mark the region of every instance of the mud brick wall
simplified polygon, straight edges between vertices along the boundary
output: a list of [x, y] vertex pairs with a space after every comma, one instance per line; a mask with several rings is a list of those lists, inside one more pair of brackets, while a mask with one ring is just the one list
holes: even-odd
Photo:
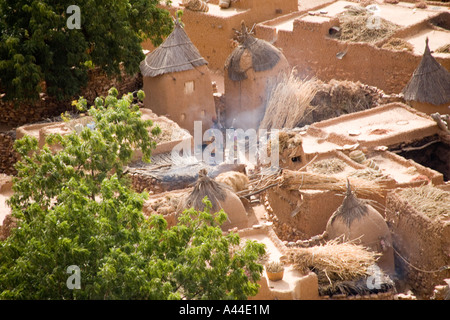
[[[73, 106], [71, 105], [72, 99], [65, 101], [59, 101], [42, 93], [41, 99], [33, 103], [14, 103], [0, 100], [0, 124], [5, 124], [16, 127], [26, 124], [38, 122], [59, 115], [63, 112], [68, 111], [75, 111]], [[98, 69], [94, 69], [89, 72], [89, 80], [87, 85], [79, 95], [87, 99], [88, 103], [92, 104], [95, 98], [101, 95], [106, 96], [109, 89], [114, 86], [120, 94], [131, 92], [142, 88], [142, 77], [140, 73], [130, 76], [122, 72], [121, 77], [115, 77], [109, 78], [105, 73]]]
[[306, 240], [314, 236], [321, 234], [325, 231], [326, 225], [330, 217], [342, 202], [342, 197], [331, 191], [307, 192], [301, 193], [297, 191], [288, 191], [281, 188], [271, 188], [266, 192], [264, 202], [269, 215], [273, 215], [275, 229], [283, 240], [291, 241]]
[[141, 192], [146, 191], [150, 194], [155, 194], [164, 192], [170, 189], [162, 185], [160, 181], [151, 175], [147, 175], [134, 172], [131, 171], [129, 174], [130, 179], [132, 188], [137, 192]]
[[[233, 44], [231, 40], [235, 35], [235, 29], [240, 31], [241, 25], [241, 21], [245, 21], [247, 27], [251, 28], [254, 24], [287, 14], [298, 10], [298, 1], [294, 0], [273, 0], [269, 1], [249, 0], [240, 0], [232, 3], [230, 10], [223, 10], [227, 13], [223, 14], [214, 13], [215, 9], [211, 9], [208, 13], [188, 10], [184, 9], [183, 20], [185, 30], [192, 42], [199, 51], [203, 58], [207, 59], [209, 69], [214, 70], [223, 70], [226, 59], [230, 55], [234, 48]], [[165, 6], [163, 1], [160, 6], [169, 11], [172, 16], [175, 16], [176, 11], [185, 8], [174, 3], [170, 6]], [[154, 47], [149, 39], [142, 44], [144, 50], [154, 51]], [[209, 1], [210, 4], [218, 4], [218, 0]]]
[[[450, 270], [438, 272], [424, 272], [417, 270], [432, 271], [438, 270], [442, 267], [450, 264], [450, 222], [447, 220], [432, 219], [418, 212], [398, 196], [394, 191], [388, 194], [386, 202], [386, 217], [388, 225], [392, 233], [395, 250], [402, 256], [400, 257], [396, 252], [395, 262], [396, 266], [396, 270], [400, 278], [404, 278], [416, 294], [428, 297], [432, 295], [434, 287], [442, 283], [444, 279], [450, 277]], [[401, 257], [409, 261], [405, 262]]]
[[[297, 19], [293, 24], [293, 30], [277, 30], [269, 23], [259, 24], [255, 29], [256, 36], [272, 43], [282, 51], [292, 67], [296, 68], [303, 77], [314, 76], [323, 81], [338, 80], [358, 81], [378, 88], [389, 94], [397, 94], [401, 92], [411, 77], [421, 60], [422, 56], [410, 52], [382, 49], [373, 44], [361, 42], [347, 42], [334, 39], [328, 36], [329, 29], [339, 24], [338, 18], [323, 22], [310, 22]], [[402, 37], [422, 27], [426, 22], [402, 29], [393, 36]], [[450, 59], [442, 57], [434, 57], [447, 71], [450, 67]], [[337, 52], [346, 52], [345, 58], [339, 60], [335, 57]]]

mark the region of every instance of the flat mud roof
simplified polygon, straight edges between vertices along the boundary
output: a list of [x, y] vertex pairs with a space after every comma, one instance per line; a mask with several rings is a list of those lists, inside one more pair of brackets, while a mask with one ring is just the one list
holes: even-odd
[[[384, 4], [377, 4], [380, 10], [379, 12], [379, 16], [391, 22], [404, 27], [410, 26], [435, 16], [446, 9], [444, 8], [437, 10], [418, 9], [406, 3], [401, 3], [396, 5]], [[330, 17], [335, 17], [347, 10], [347, 6], [358, 6], [359, 4], [355, 2], [343, 1], [337, 1], [327, 6], [323, 7], [315, 12], [319, 13], [324, 12], [320, 15]]]
[[367, 110], [346, 115], [316, 123], [312, 125], [325, 133], [334, 137], [334, 143], [339, 143], [339, 138], [348, 143], [349, 138], [362, 146], [371, 147], [383, 145], [388, 146], [403, 142], [414, 141], [439, 133], [439, 129], [435, 121], [428, 116], [413, 109], [401, 103], [391, 103]]
[[[237, 8], [232, 6], [226, 9], [221, 9], [219, 5], [208, 3], [207, 3], [209, 10], [205, 14], [222, 17], [227, 18], [225, 17], [230, 17], [248, 11], [248, 9]], [[190, 11], [189, 9], [185, 9], [185, 8], [182, 4], [182, 0], [172, 0], [172, 7], [178, 7], [183, 10]], [[196, 11], [192, 11], [190, 12], [202, 13], [204, 12]]]

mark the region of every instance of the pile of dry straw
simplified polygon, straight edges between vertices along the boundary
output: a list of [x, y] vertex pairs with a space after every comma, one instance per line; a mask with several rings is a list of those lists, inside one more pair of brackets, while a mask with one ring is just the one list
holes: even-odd
[[400, 38], [391, 38], [384, 44], [382, 46], [383, 49], [388, 49], [402, 51], [409, 51], [409, 52], [413, 51], [414, 48], [412, 44], [405, 40]]
[[442, 190], [431, 185], [427, 185], [419, 187], [402, 189], [398, 193], [403, 200], [407, 201], [409, 205], [410, 205], [418, 211], [423, 213], [431, 217], [450, 217], [450, 192]]
[[329, 159], [325, 159], [317, 161], [312, 163], [309, 167], [312, 171], [321, 174], [333, 174], [341, 172], [345, 170], [346, 166], [345, 162], [339, 159], [333, 158]]
[[369, 10], [364, 7], [358, 6], [350, 6], [347, 10], [342, 13], [339, 18], [340, 22], [341, 32], [339, 39], [344, 41], [361, 42], [366, 42], [373, 43], [391, 36], [395, 31], [399, 29], [399, 26], [385, 19], [375, 15]]
[[[347, 178], [335, 177], [323, 174], [308, 172], [303, 172], [288, 170], [284, 170], [279, 178], [279, 186], [289, 190], [309, 189], [320, 190], [328, 190], [340, 192], [345, 192], [347, 189]], [[384, 191], [387, 187], [382, 180], [370, 181], [365, 179], [355, 178], [351, 178], [349, 179], [357, 195], [366, 196], [377, 195], [383, 197], [384, 195]]]
[[330, 284], [336, 281], [352, 281], [368, 275], [368, 268], [376, 263], [379, 255], [375, 252], [371, 251], [362, 246], [349, 242], [340, 243], [339, 239], [334, 239], [323, 245], [306, 248], [299, 248], [291, 249], [288, 255], [288, 260], [294, 268], [302, 272], [314, 271], [318, 275], [319, 284], [325, 285]]
[[272, 129], [293, 128], [297, 126], [301, 121], [305, 115], [305, 111], [310, 107], [310, 103], [314, 97], [317, 91], [316, 80], [312, 79], [307, 80], [303, 80], [297, 77], [295, 69], [293, 69], [290, 74], [281, 74], [279, 79], [277, 79], [270, 93], [267, 104], [264, 116], [260, 124], [260, 128], [269, 130]]

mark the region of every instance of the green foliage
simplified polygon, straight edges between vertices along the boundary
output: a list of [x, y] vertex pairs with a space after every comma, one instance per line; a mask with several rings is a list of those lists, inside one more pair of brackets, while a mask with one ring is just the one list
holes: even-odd
[[[138, 148], [142, 149], [144, 161], [150, 161], [151, 151], [156, 147], [156, 143], [148, 133], [148, 128], [153, 126], [152, 120], [142, 120], [138, 105], [132, 105], [128, 95], [121, 99], [117, 99], [115, 95], [108, 95], [105, 99], [105, 104], [91, 107], [88, 112], [95, 122], [95, 131], [85, 126], [79, 135], [74, 132], [64, 136], [58, 134], [47, 137], [47, 144], [42, 150], [38, 150], [37, 139], [27, 136], [17, 141], [15, 147], [22, 159], [16, 166], [18, 180], [15, 184], [14, 189], [15, 193], [11, 200], [13, 208], [23, 209], [36, 202], [48, 207], [54, 197], [58, 195], [66, 183], [72, 179], [81, 180], [86, 184], [93, 198], [98, 194], [103, 180], [115, 172], [121, 182], [126, 183], [123, 176], [123, 166], [130, 161], [134, 150]], [[63, 149], [54, 155], [50, 146], [59, 146]], [[78, 101], [78, 105], [85, 106], [87, 101], [81, 97]], [[161, 130], [156, 126], [152, 131], [155, 136]], [[113, 88], [110, 92], [116, 94], [117, 90]]]
[[[141, 120], [139, 108], [131, 104], [131, 95], [126, 95], [119, 99], [113, 88], [105, 99], [96, 100], [96, 106], [89, 107], [89, 114], [94, 120], [95, 128], [84, 127], [82, 132], [51, 136], [42, 150], [38, 150], [37, 139], [26, 136], [16, 142], [16, 149], [22, 157], [17, 166], [18, 174], [13, 187], [14, 193], [9, 202], [19, 225], [4, 242], [0, 242], [0, 299], [243, 299], [258, 292], [258, 281], [263, 268], [257, 261], [265, 252], [264, 245], [253, 241], [247, 241], [244, 246], [236, 233], [223, 234], [219, 226], [227, 219], [224, 212], [210, 213], [211, 203], [205, 198], [205, 211], [186, 210], [180, 217], [177, 225], [169, 229], [164, 218], [160, 214], [145, 219], [142, 210], [146, 194], [138, 194], [131, 189], [122, 168], [130, 159], [134, 148], [140, 148], [148, 160], [155, 145], [147, 130], [153, 126], [153, 122]], [[67, 267], [77, 265], [81, 271], [81, 289], [69, 289], [66, 284], [68, 278]], [[57, 144], [62, 149], [57, 152], [51, 151]], [[77, 104], [84, 105], [82, 97]], [[161, 130], [153, 130], [152, 136]]]
[[[5, 99], [37, 99], [41, 89], [42, 81], [45, 81], [48, 94], [61, 99], [79, 94], [80, 90], [87, 82], [87, 71], [95, 66], [99, 67], [110, 75], [120, 74], [119, 64], [123, 62], [126, 73], [133, 74], [139, 71], [139, 63], [144, 59], [141, 44], [148, 37], [154, 45], [159, 45], [172, 29], [172, 20], [167, 10], [157, 7], [160, 0], [82, 0], [78, 1], [64, 0], [55, 1], [45, 0], [0, 0], [0, 90], [6, 93]], [[68, 29], [67, 20], [72, 14], [65, 11], [73, 3], [80, 7], [81, 29]]]

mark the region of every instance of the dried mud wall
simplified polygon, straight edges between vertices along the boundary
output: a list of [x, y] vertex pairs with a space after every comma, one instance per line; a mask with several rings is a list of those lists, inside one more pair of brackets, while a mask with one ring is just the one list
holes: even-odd
[[[282, 50], [291, 66], [296, 67], [303, 76], [315, 76], [321, 80], [326, 82], [332, 79], [358, 81], [378, 88], [389, 94], [401, 92], [411, 77], [421, 60], [422, 56], [407, 52], [382, 49], [370, 44], [359, 42], [355, 43], [339, 41], [329, 37], [329, 28], [339, 25], [337, 18], [319, 22], [303, 21], [298, 19], [293, 22], [293, 31], [281, 30], [276, 33], [274, 27], [267, 25], [259, 25], [256, 29], [256, 37], [271, 41], [275, 41], [274, 45]], [[450, 71], [450, 59], [443, 59], [438, 57], [435, 59]], [[335, 57], [338, 52], [346, 52], [342, 60]]]
[[333, 213], [342, 203], [342, 197], [336, 193], [331, 191], [312, 191], [308, 192], [288, 191], [281, 188], [270, 188], [266, 194], [266, 210], [273, 216], [275, 227], [281, 239], [288, 241], [306, 240], [314, 236], [321, 234], [325, 231], [328, 220]]
[[[166, 74], [155, 77], [144, 77], [143, 80], [144, 91], [146, 95], [144, 102], [144, 106], [159, 115], [166, 116], [177, 123], [181, 127], [187, 130], [194, 136], [194, 121], [201, 121], [203, 131], [207, 130], [213, 125], [213, 121], [216, 117], [215, 105], [213, 95], [213, 89], [208, 67], [204, 65], [192, 70], [188, 70], [175, 73]], [[193, 81], [194, 91], [190, 93], [185, 93], [185, 84], [190, 81]]]
[[386, 204], [386, 218], [393, 237], [394, 249], [398, 252], [395, 256], [396, 271], [400, 278], [405, 279], [417, 295], [427, 297], [431, 296], [435, 286], [441, 284], [445, 278], [450, 277], [450, 270], [438, 272], [430, 272], [438, 270], [445, 265], [450, 265], [450, 221], [432, 219], [418, 212], [398, 196], [395, 192], [388, 193]]

